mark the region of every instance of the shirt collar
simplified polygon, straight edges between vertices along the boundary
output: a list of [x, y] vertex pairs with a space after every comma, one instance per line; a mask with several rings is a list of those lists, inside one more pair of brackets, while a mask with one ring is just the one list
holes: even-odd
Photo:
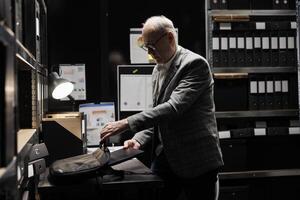
[[176, 55], [179, 51], [180, 50], [180, 46], [177, 46], [176, 51], [169, 61], [166, 63], [162, 64], [158, 64], [156, 65], [156, 69], [159, 71], [167, 71], [170, 67]]

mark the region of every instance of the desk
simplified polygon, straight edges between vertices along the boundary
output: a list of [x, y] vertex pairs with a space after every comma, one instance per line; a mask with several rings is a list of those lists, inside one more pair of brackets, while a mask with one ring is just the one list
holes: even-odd
[[[59, 186], [52, 185], [48, 180], [48, 170], [40, 177], [40, 181], [38, 185], [38, 191], [41, 199], [53, 200], [62, 199], [101, 199], [99, 198], [108, 200], [113, 199], [120, 199], [124, 200], [129, 199], [133, 200], [135, 199], [139, 200], [144, 199], [159, 199], [159, 191], [163, 186], [163, 181], [158, 176], [151, 174], [150, 169], [140, 162], [138, 159], [134, 158], [114, 166], [111, 168], [118, 170], [124, 170], [125, 174], [124, 178], [120, 180], [112, 180], [108, 177], [104, 176], [102, 180], [99, 178], [95, 178], [87, 180], [79, 184]], [[100, 182], [102, 181], [102, 185]]]

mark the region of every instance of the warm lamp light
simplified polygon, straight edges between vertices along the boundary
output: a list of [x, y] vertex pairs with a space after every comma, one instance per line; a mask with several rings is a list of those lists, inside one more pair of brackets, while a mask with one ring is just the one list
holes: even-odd
[[61, 99], [66, 97], [69, 95], [70, 95], [74, 88], [74, 84], [67, 80], [60, 77], [59, 76], [56, 72], [51, 72], [49, 76], [50, 89], [51, 95], [54, 99]]

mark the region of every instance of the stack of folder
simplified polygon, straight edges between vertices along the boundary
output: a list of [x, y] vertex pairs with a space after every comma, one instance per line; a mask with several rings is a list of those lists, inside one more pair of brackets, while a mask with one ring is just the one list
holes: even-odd
[[297, 93], [296, 88], [297, 83], [296, 78], [294, 74], [287, 75], [277, 74], [249, 74], [249, 100], [248, 98], [249, 105], [249, 110], [282, 109], [291, 109], [297, 107], [297, 98], [292, 95]]
[[264, 21], [259, 18], [253, 18], [248, 21], [238, 22], [214, 22], [212, 37], [212, 49], [213, 67], [267, 67], [278, 66], [282, 67], [287, 66], [292, 67], [296, 67], [297, 63], [296, 36], [296, 22], [288, 18], [277, 18], [271, 17]]

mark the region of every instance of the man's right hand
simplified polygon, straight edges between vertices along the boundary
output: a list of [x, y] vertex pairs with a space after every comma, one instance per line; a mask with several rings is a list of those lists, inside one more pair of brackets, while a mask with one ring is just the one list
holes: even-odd
[[140, 143], [133, 139], [129, 139], [131, 140], [126, 140], [124, 143], [124, 144], [123, 148], [127, 149], [128, 148], [139, 149], [141, 145], [140, 144]]

